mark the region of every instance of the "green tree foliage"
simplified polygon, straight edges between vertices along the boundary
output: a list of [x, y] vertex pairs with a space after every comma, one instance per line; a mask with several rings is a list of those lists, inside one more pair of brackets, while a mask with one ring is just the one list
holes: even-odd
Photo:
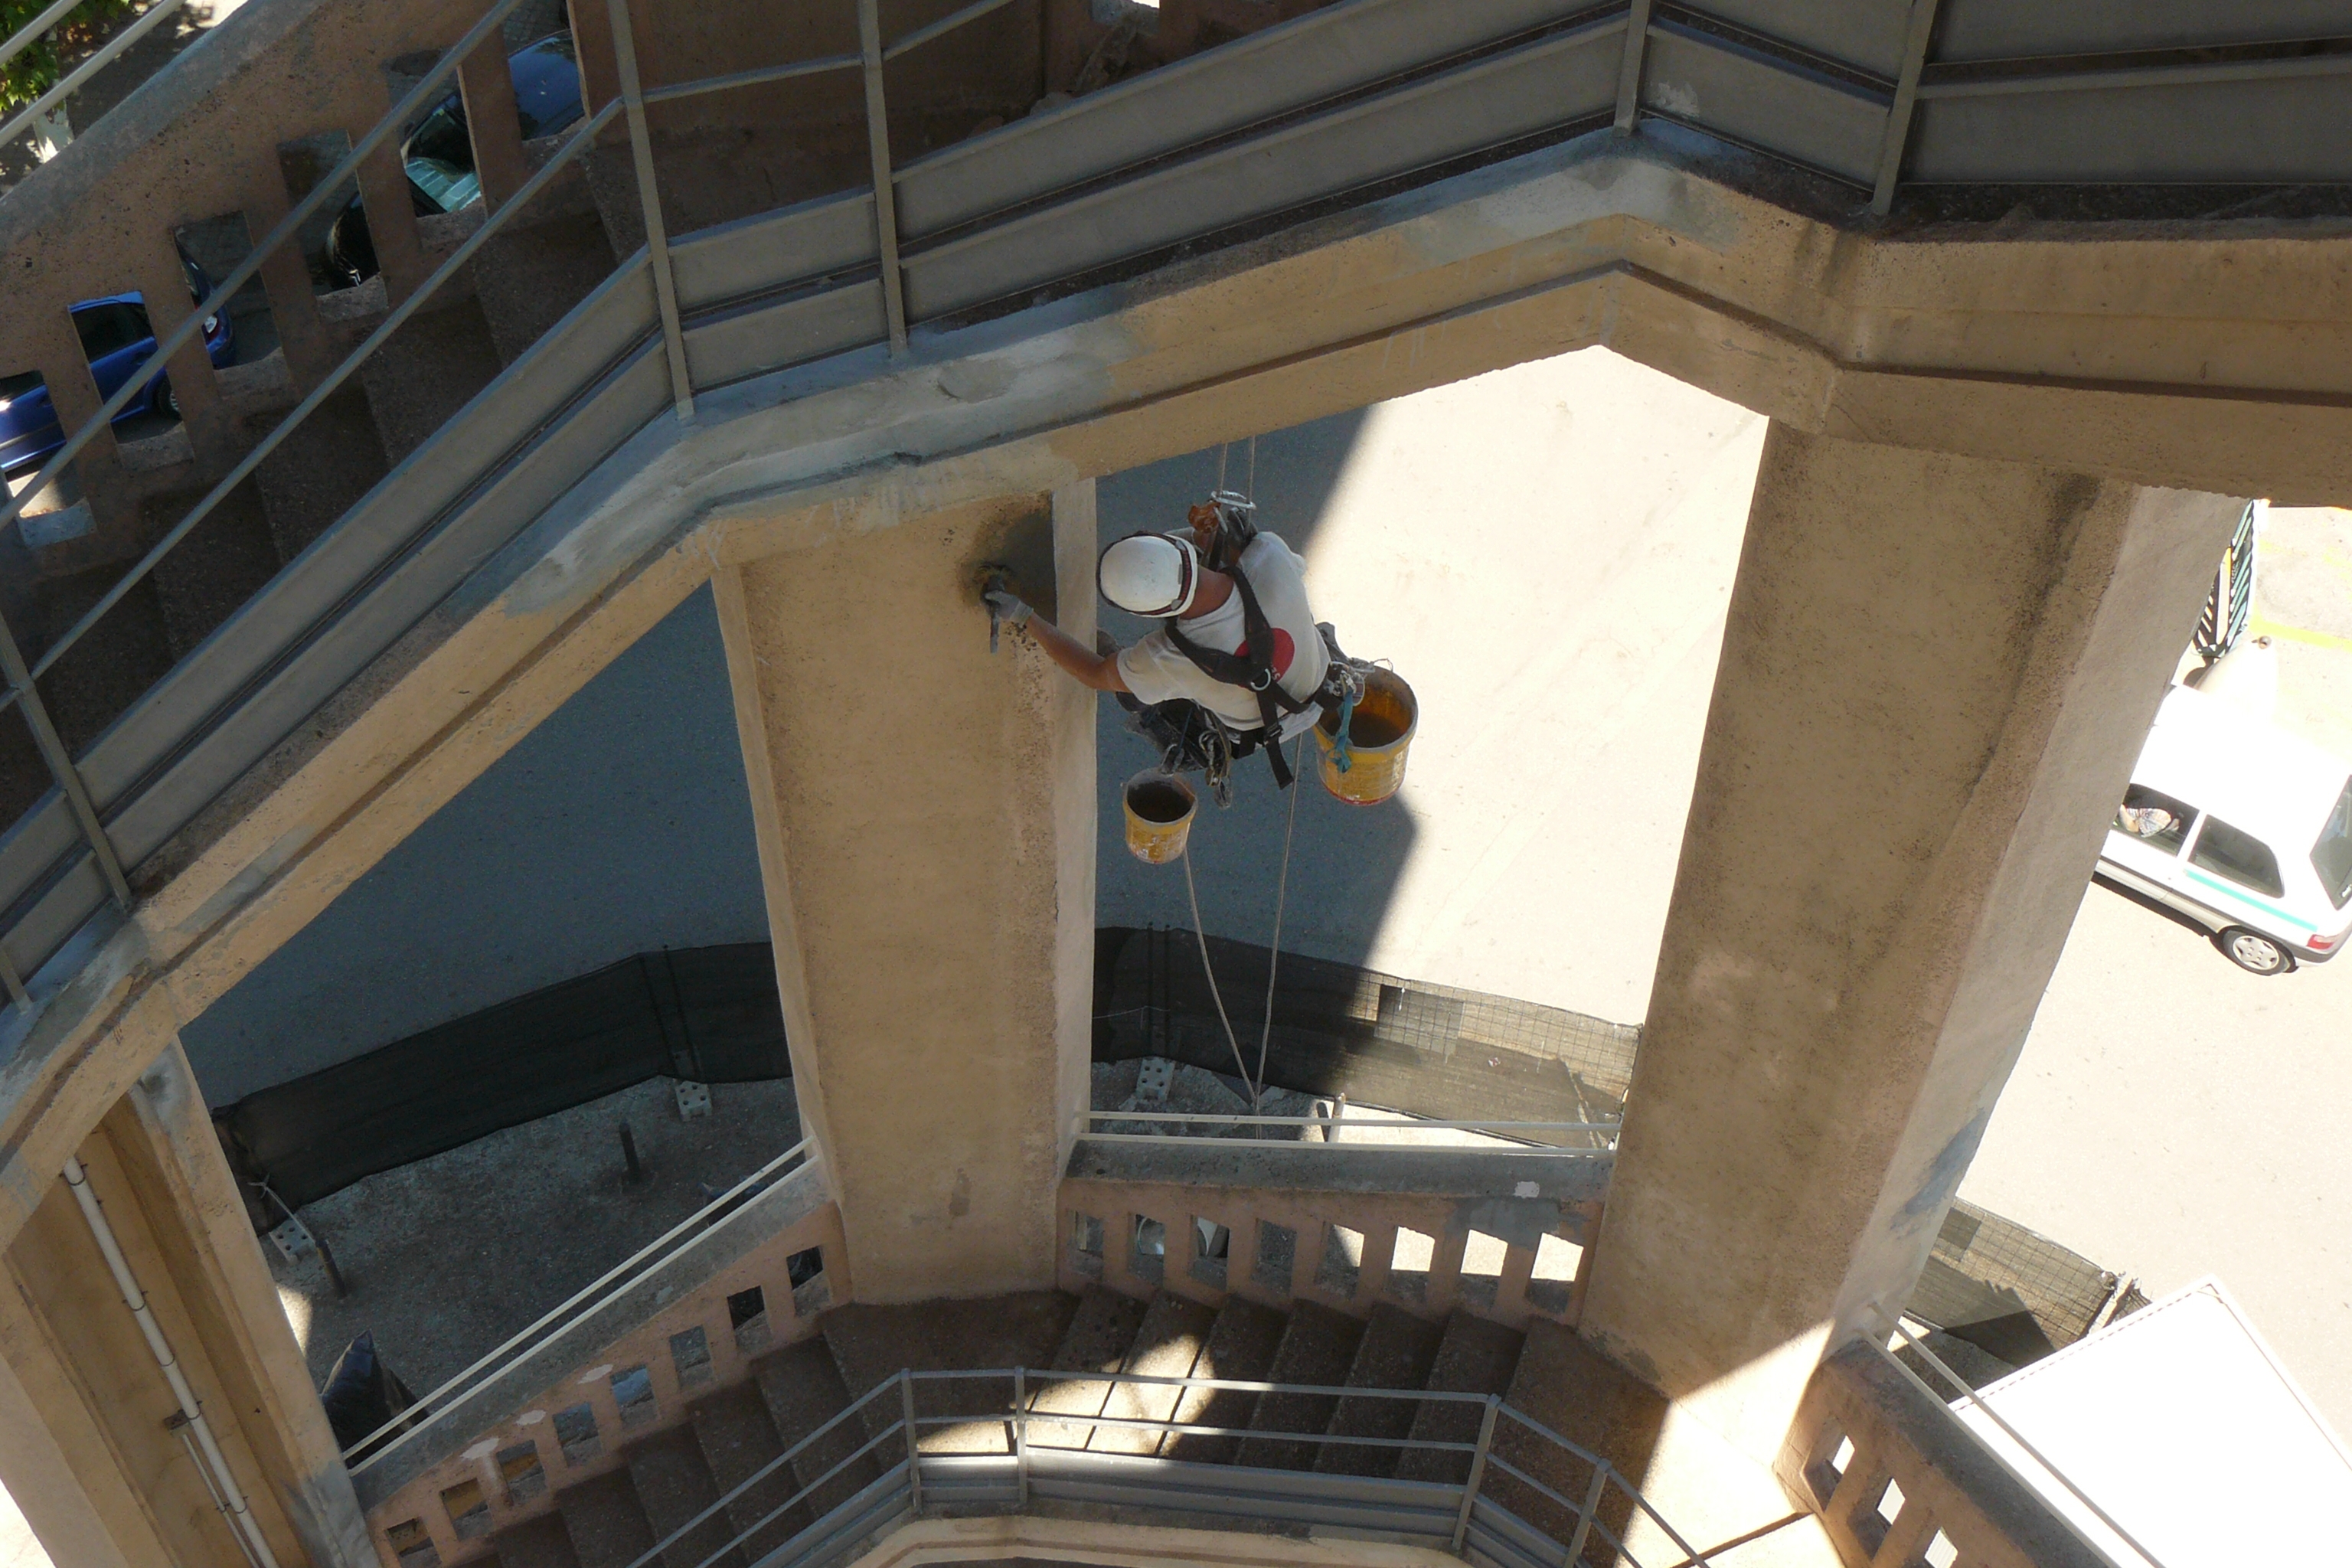
[[[137, 8], [137, 0], [85, 0], [44, 37], [0, 66], [0, 114], [11, 111], [35, 100], [58, 81], [64, 68], [60, 62], [79, 59], [108, 35], [108, 23]], [[0, 0], [0, 37], [11, 37], [30, 24], [54, 0]]]

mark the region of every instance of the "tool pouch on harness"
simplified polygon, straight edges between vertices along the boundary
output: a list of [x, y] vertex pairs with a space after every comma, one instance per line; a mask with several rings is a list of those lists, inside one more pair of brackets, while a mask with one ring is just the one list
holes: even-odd
[[1212, 679], [1248, 690], [1256, 699], [1262, 725], [1255, 733], [1237, 734], [1224, 725], [1232, 755], [1244, 755], [1256, 744], [1265, 744], [1277, 790], [1289, 789], [1295, 778], [1281, 744], [1284, 718], [1310, 711], [1337, 712], [1348, 695], [1349, 682], [1360, 682], [1361, 677], [1339, 649], [1330, 624], [1317, 624], [1328, 657], [1324, 683], [1306, 700], [1295, 699], [1281, 686], [1273, 665], [1275, 641], [1270, 622], [1236, 559], [1221, 568], [1232, 577], [1242, 599], [1246, 654], [1226, 653], [1204, 647], [1185, 637], [1177, 619], [1170, 617], [1164, 625], [1171, 645]]

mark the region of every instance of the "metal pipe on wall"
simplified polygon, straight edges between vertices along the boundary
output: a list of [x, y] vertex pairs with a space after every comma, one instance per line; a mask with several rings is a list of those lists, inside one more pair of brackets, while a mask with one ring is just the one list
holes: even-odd
[[278, 1568], [278, 1562], [204, 1415], [200, 1406], [151, 1310], [79, 1159], [68, 1156], [62, 1173], [106, 1261], [125, 1305], [130, 1309], [176, 1401], [185, 1433], [192, 1435], [207, 1487], [213, 1490], [241, 1546], [260, 1568]]

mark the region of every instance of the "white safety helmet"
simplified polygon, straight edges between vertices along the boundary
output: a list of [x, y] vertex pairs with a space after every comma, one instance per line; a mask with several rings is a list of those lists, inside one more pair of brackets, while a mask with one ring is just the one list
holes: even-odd
[[1192, 604], [1202, 574], [1198, 552], [1190, 538], [1174, 534], [1139, 533], [1116, 541], [1102, 552], [1098, 562], [1098, 584], [1103, 596], [1115, 605], [1139, 616], [1156, 619], [1181, 616]]

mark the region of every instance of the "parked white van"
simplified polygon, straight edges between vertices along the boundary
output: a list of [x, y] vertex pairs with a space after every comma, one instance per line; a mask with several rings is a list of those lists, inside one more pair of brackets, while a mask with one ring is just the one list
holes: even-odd
[[2221, 951], [2245, 970], [2271, 975], [2335, 956], [2352, 930], [2352, 765], [2221, 700], [2178, 685], [2167, 693], [2132, 775], [2131, 785], [2105, 838], [2096, 874], [2161, 902], [2211, 931]]

